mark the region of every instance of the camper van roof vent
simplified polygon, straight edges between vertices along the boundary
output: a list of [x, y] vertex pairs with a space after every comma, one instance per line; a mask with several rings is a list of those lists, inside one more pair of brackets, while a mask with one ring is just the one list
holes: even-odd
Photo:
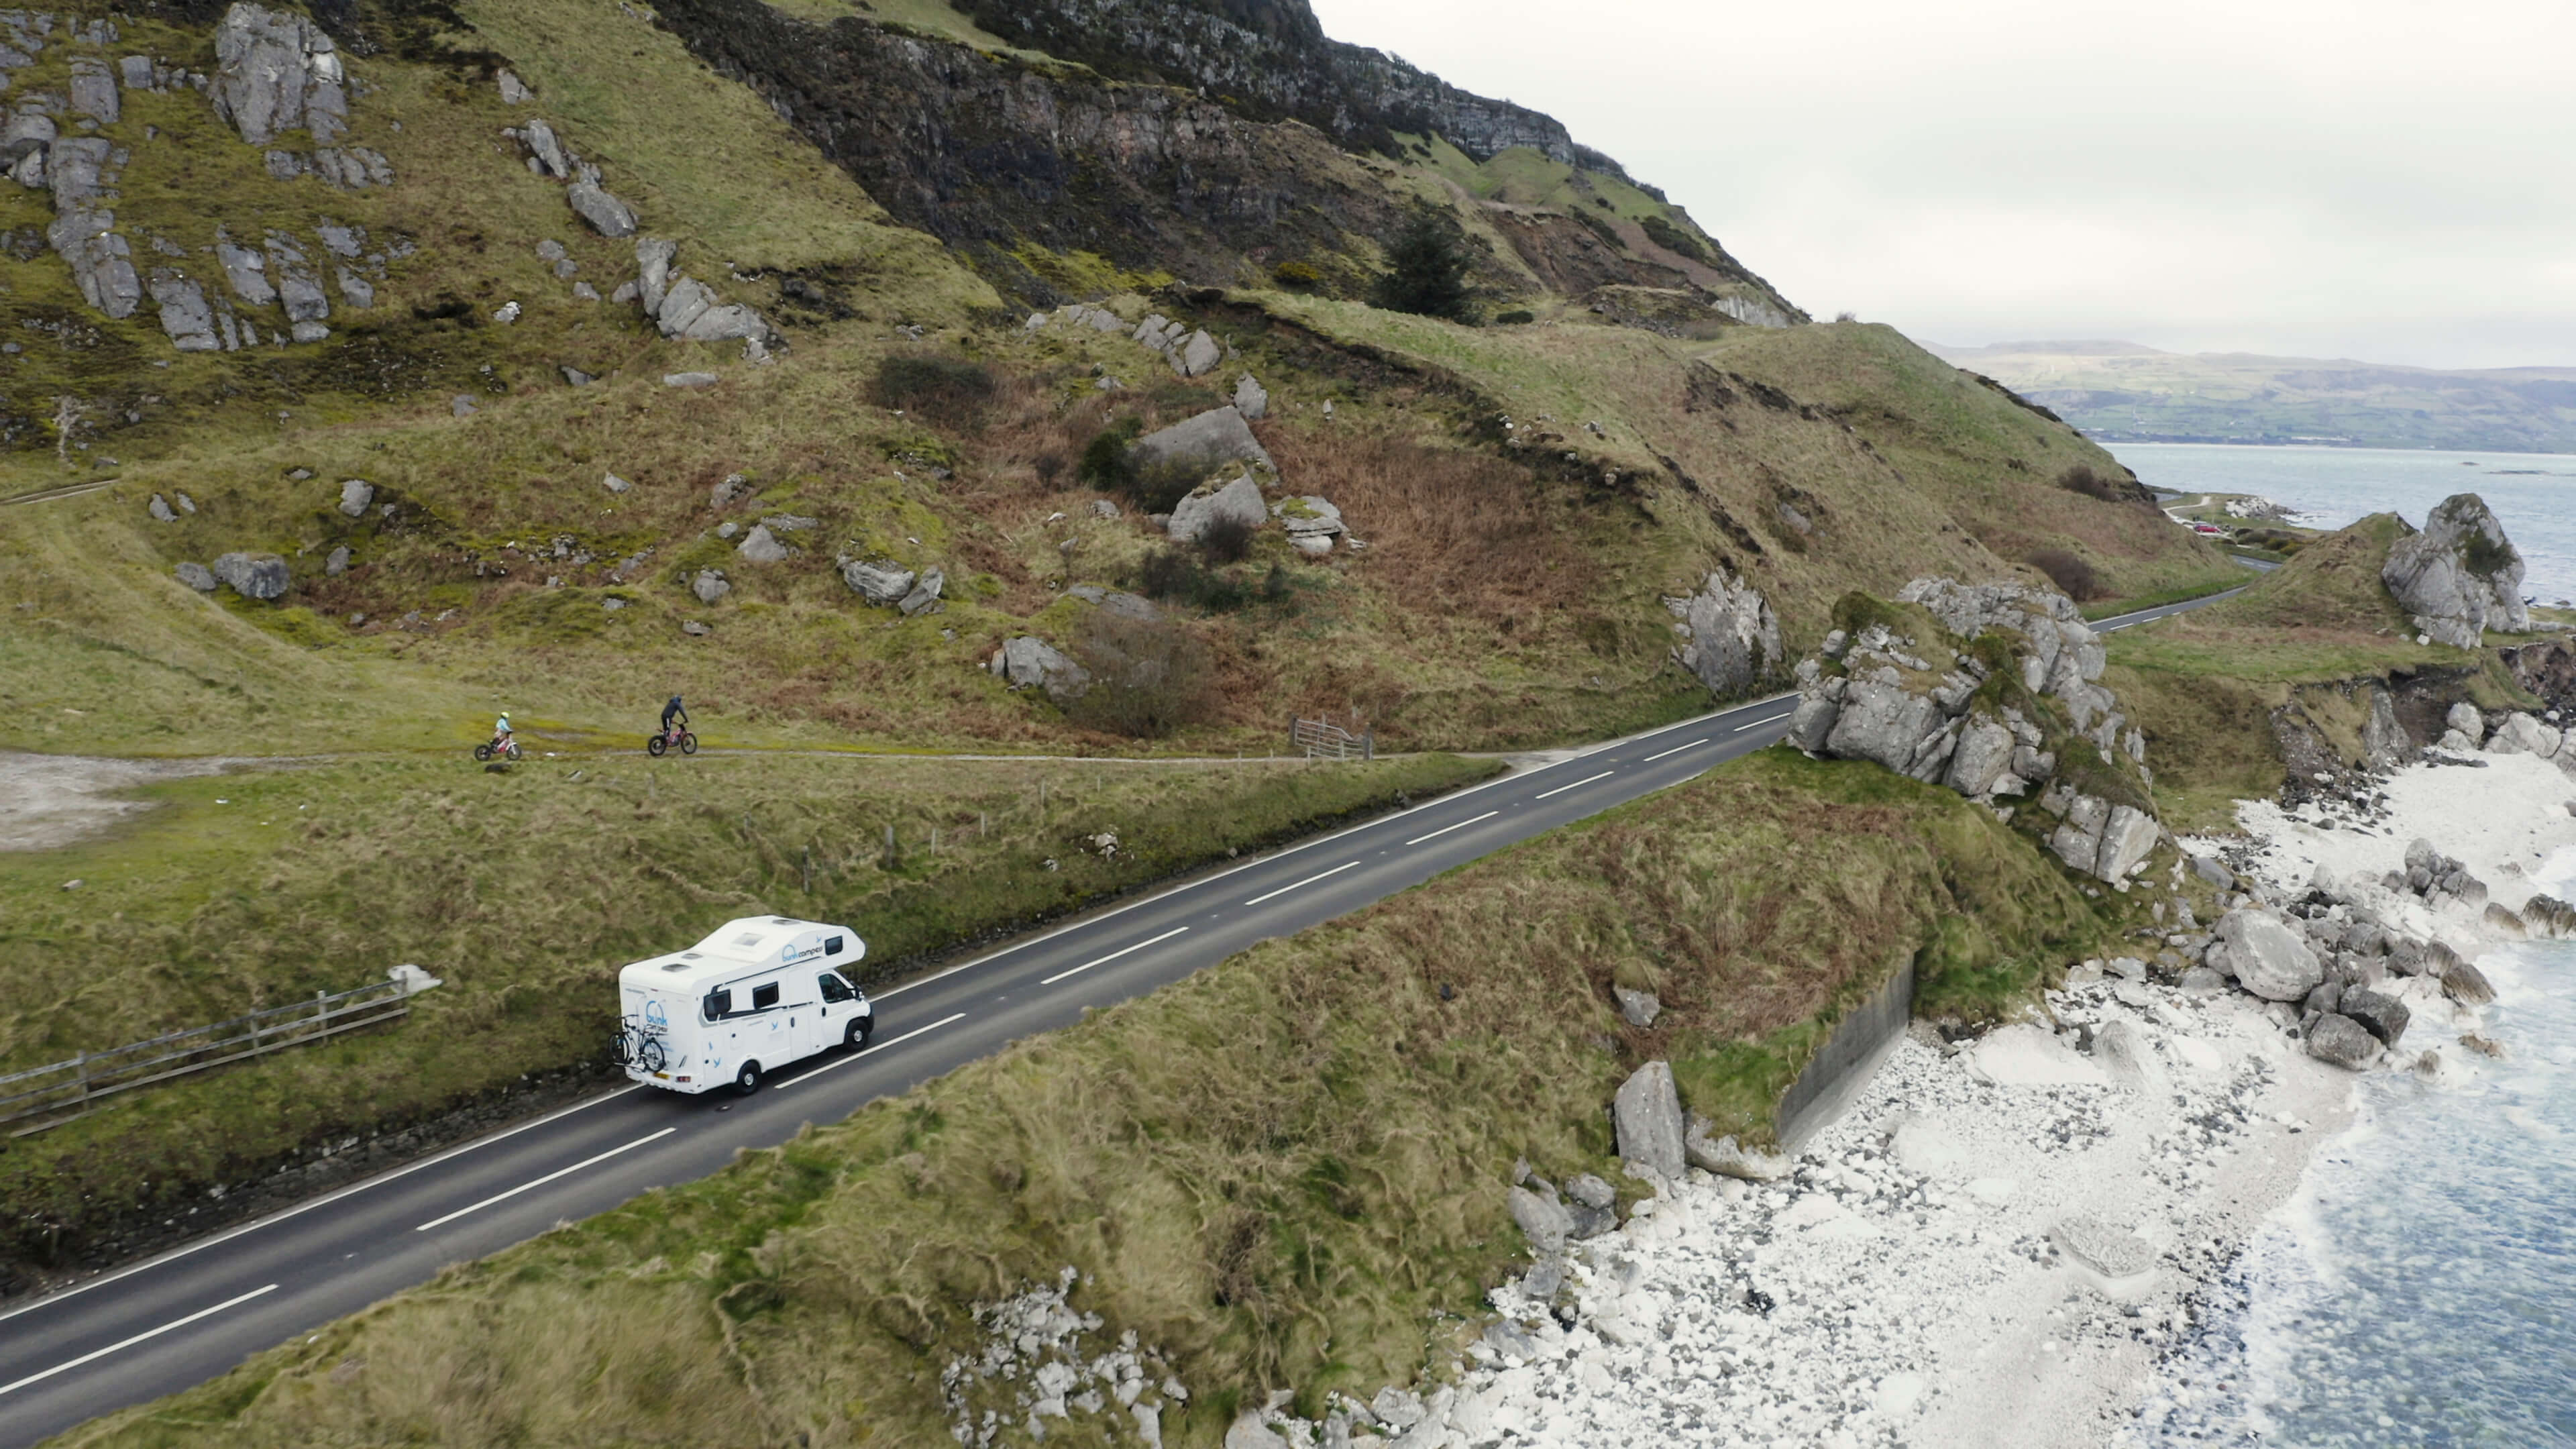
[[747, 932], [736, 939], [736, 946], [759, 946], [763, 939], [760, 933], [754, 932]]
[[786, 926], [799, 924], [791, 918], [776, 917], [772, 919], [772, 923], [776, 925]]
[[694, 951], [689, 951], [682, 954], [682, 959], [694, 961], [701, 959], [701, 953]]
[[684, 972], [692, 969], [683, 961], [675, 961], [666, 964], [662, 969], [667, 972]]

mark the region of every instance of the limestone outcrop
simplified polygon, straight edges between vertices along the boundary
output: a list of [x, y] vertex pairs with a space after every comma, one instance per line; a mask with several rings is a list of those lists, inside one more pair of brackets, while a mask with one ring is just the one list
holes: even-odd
[[2526, 566], [2496, 517], [2478, 495], [2459, 493], [2433, 508], [2422, 531], [2395, 544], [2382, 568], [2382, 580], [2392, 597], [2408, 612], [2418, 632], [2439, 643], [2461, 648], [2479, 648], [2485, 629], [2525, 633], [2532, 625], [2521, 591]]
[[1681, 640], [1672, 656], [1721, 699], [1743, 697], [1774, 676], [1784, 659], [1778, 617], [1765, 597], [1749, 583], [1721, 570], [1709, 574], [1701, 591], [1690, 596], [1663, 600], [1676, 621], [1674, 630]]
[[664, 238], [648, 236], [636, 240], [639, 273], [633, 298], [665, 337], [694, 341], [743, 340], [750, 355], [763, 358], [781, 340], [766, 319], [748, 305], [723, 302], [714, 289], [675, 268], [678, 244]]
[[1790, 740], [1813, 755], [1867, 761], [1997, 807], [2038, 789], [2043, 815], [2028, 822], [2067, 866], [2123, 888], [2165, 835], [2150, 810], [2143, 734], [2128, 724], [2113, 693], [2099, 682], [2108, 661], [2102, 645], [2064, 595], [2014, 584], [1967, 586], [1948, 579], [1921, 579], [1900, 590], [1894, 608], [1862, 595], [1847, 596], [1821, 652], [1797, 666], [1802, 698], [1793, 716]]

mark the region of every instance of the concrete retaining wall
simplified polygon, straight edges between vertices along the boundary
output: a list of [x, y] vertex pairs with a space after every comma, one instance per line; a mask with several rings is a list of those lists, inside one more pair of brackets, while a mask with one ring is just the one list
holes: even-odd
[[1911, 954], [1885, 983], [1843, 1018], [1827, 1042], [1783, 1095], [1775, 1112], [1776, 1135], [1785, 1149], [1795, 1154], [1811, 1136], [1840, 1116], [1909, 1026], [1916, 979], [1915, 960]]

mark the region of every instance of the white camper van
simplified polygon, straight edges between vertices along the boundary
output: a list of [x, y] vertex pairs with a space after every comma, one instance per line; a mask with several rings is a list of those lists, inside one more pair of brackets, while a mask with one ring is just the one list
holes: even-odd
[[628, 1077], [639, 1083], [692, 1094], [728, 1083], [744, 1094], [757, 1090], [763, 1075], [834, 1046], [864, 1047], [874, 1027], [872, 1004], [840, 973], [863, 957], [864, 942], [847, 928], [773, 916], [732, 920], [687, 950], [630, 964], [621, 970], [622, 1022], [619, 1043]]

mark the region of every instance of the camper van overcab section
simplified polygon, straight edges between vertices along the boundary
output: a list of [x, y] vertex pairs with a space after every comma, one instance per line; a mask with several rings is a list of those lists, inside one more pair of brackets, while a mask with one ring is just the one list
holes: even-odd
[[875, 1026], [872, 1006], [841, 972], [864, 957], [864, 942], [848, 928], [771, 916], [730, 921], [690, 949], [626, 965], [619, 974], [622, 1019], [617, 1045], [628, 1076], [638, 1083], [690, 1094], [729, 1084], [745, 1094], [756, 1090], [764, 1075], [835, 1046], [863, 1049]]

